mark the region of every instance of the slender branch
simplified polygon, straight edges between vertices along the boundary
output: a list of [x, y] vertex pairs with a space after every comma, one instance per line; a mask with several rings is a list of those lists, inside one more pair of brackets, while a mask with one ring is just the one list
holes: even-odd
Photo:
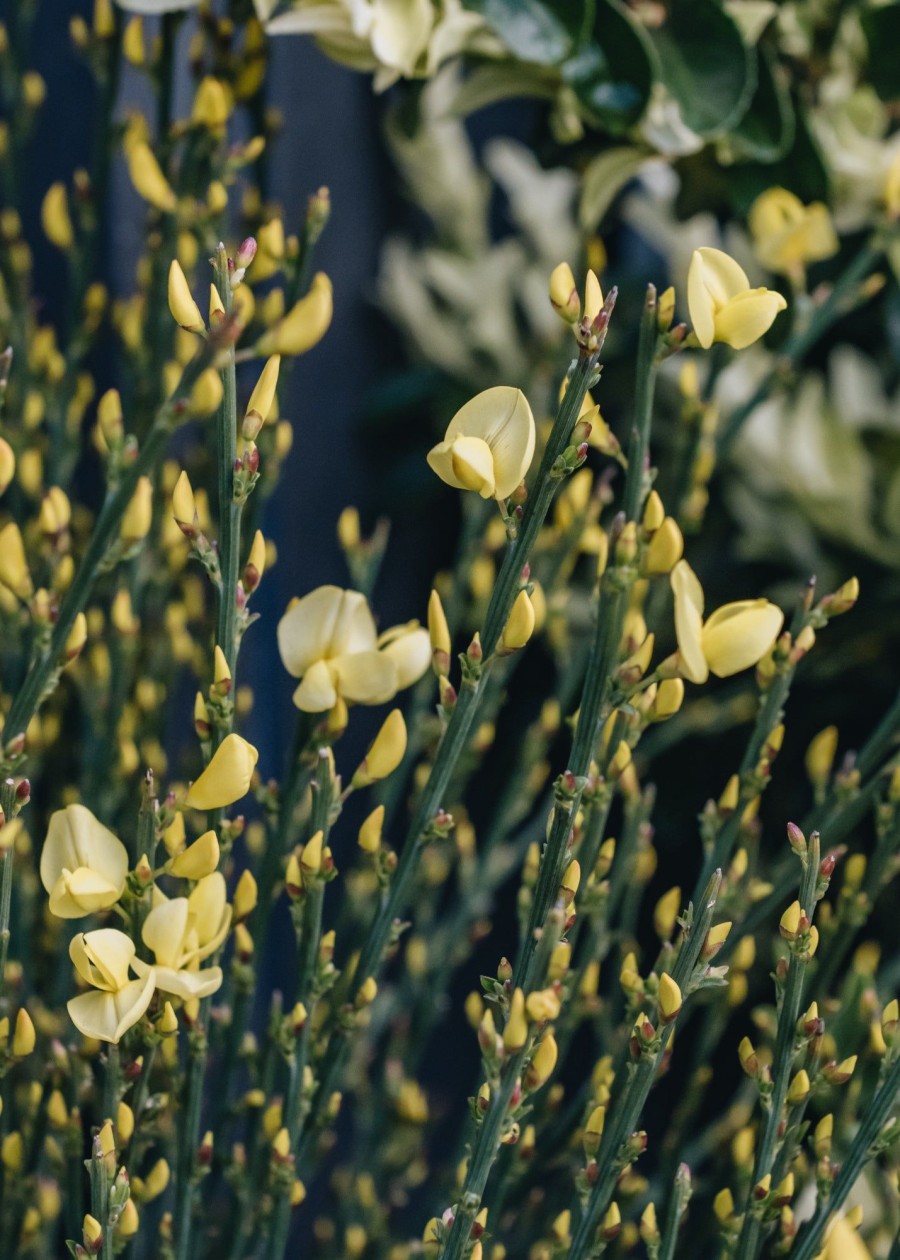
[[[489, 603], [481, 639], [484, 664], [478, 679], [464, 680], [416, 810], [387, 895], [374, 918], [356, 966], [347, 1000], [350, 1004], [369, 975], [377, 978], [390, 937], [397, 927], [408, 900], [427, 828], [442, 804], [451, 777], [479, 711], [494, 652], [522, 583], [522, 574], [561, 481], [553, 469], [570, 442], [586, 391], [596, 376], [606, 323], [595, 350], [582, 354], [574, 368], [543, 455], [534, 490], [527, 501], [517, 536], [511, 539]], [[314, 1126], [342, 1068], [348, 1045], [347, 1032], [339, 1025], [334, 1030], [322, 1060], [321, 1075], [297, 1158], [305, 1156]], [[606, 322], [615, 304], [616, 290], [607, 297]]]
[[[660, 1029], [658, 1049], [650, 1056], [645, 1055], [630, 1068], [627, 1082], [617, 1101], [612, 1104], [596, 1158], [597, 1168], [594, 1182], [572, 1240], [568, 1260], [583, 1260], [591, 1254], [595, 1233], [603, 1213], [607, 1210], [623, 1165], [623, 1146], [637, 1125], [675, 1025], [674, 1022]], [[673, 979], [686, 996], [707, 933], [710, 927], [721, 881], [721, 872], [715, 872], [705, 891], [700, 908], [691, 924], [672, 971]]]
[[[784, 1106], [789, 1088], [808, 958], [795, 951], [791, 952], [783, 996], [779, 1009], [776, 1042], [771, 1069], [773, 1088], [768, 1102], [763, 1132], [758, 1148], [741, 1231], [736, 1252], [736, 1260], [755, 1260], [763, 1222], [760, 1214], [753, 1211], [753, 1189], [773, 1168]], [[820, 853], [818, 833], [813, 833], [808, 844], [800, 892], [800, 904], [810, 924], [815, 910]]]
[[829, 1217], [841, 1208], [857, 1180], [862, 1169], [871, 1156], [870, 1148], [888, 1119], [900, 1093], [900, 1056], [897, 1056], [882, 1085], [876, 1092], [867, 1108], [861, 1110], [862, 1121], [827, 1199], [821, 1199], [813, 1216], [801, 1229], [791, 1254], [792, 1260], [811, 1260], [818, 1253]]

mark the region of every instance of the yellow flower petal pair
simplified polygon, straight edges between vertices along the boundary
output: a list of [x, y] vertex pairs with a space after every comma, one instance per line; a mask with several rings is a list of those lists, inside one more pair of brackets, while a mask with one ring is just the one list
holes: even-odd
[[427, 457], [429, 465], [445, 483], [455, 488], [476, 491], [483, 498], [507, 499], [523, 481], [533, 458], [536, 438], [535, 423], [528, 401], [520, 390], [510, 387], [500, 386], [485, 390], [466, 403], [451, 420], [442, 442], [432, 448]]
[[50, 912], [61, 918], [79, 918], [110, 907], [118, 901], [124, 890], [128, 868], [128, 856], [124, 845], [114, 834], [101, 824], [89, 809], [77, 803], [52, 813], [40, 860], [41, 881], [50, 898]]
[[752, 289], [744, 271], [735, 260], [720, 250], [704, 247], [694, 251], [688, 273], [688, 306], [694, 332], [701, 346], [708, 349], [714, 342], [724, 342], [736, 349], [742, 349], [754, 343], [768, 331], [779, 312], [787, 308], [786, 300], [781, 294], [763, 287]]
[[219, 949], [226, 936], [231, 920], [231, 908], [227, 905], [226, 884], [220, 872], [214, 872], [199, 881], [188, 898], [180, 897], [169, 900], [157, 892], [157, 903], [147, 916], [142, 929], [142, 939], [155, 956], [155, 983], [160, 990], [186, 1000], [204, 998], [216, 992], [222, 983], [222, 970], [217, 965], [200, 970], [200, 964]]
[[415, 622], [393, 627], [379, 637], [368, 602], [363, 594], [326, 584], [292, 603], [278, 624], [277, 635], [282, 662], [291, 675], [302, 680], [294, 694], [294, 704], [305, 712], [324, 712], [335, 706], [339, 697], [348, 702], [373, 705], [383, 703], [419, 679], [431, 665], [431, 647], [428, 633]]
[[803, 267], [806, 263], [823, 260], [833, 256], [840, 247], [828, 207], [821, 202], [804, 205], [797, 196], [783, 188], [773, 187], [761, 194], [752, 205], [748, 217], [748, 224], [753, 237], [757, 256], [764, 267], [778, 273], [786, 273]]
[[704, 683], [711, 672], [718, 677], [727, 677], [756, 665], [771, 647], [781, 630], [785, 618], [781, 609], [764, 599], [735, 601], [722, 606], [703, 621], [704, 595], [699, 580], [685, 559], [673, 567], [670, 579], [674, 598], [675, 623], [681, 676], [694, 683]]
[[[99, 929], [89, 933], [76, 935], [71, 942], [69, 952], [78, 974], [91, 987], [89, 991], [70, 1000], [67, 1007], [71, 1020], [84, 1036], [116, 1044], [128, 1029], [139, 1021], [149, 1006], [155, 987], [155, 970], [137, 958], [134, 944], [126, 934], [116, 929]], [[131, 971], [136, 973], [137, 979], [128, 979]]]

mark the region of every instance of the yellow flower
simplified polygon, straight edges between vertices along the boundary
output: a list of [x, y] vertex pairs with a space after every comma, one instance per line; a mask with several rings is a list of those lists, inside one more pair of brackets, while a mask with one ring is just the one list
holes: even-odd
[[816, 1260], [872, 1260], [870, 1252], [846, 1218], [840, 1217], [835, 1220], [829, 1230], [825, 1249]]
[[522, 482], [531, 464], [535, 447], [535, 422], [527, 400], [521, 390], [500, 385], [481, 392], [463, 406], [451, 420], [442, 442], [432, 448], [427, 457], [429, 465], [445, 483], [455, 488], [477, 491], [483, 498], [507, 499]]
[[209, 830], [175, 857], [169, 864], [169, 871], [172, 875], [194, 881], [201, 879], [215, 871], [218, 865], [220, 853], [219, 843], [215, 831]]
[[781, 631], [785, 616], [778, 607], [763, 599], [735, 601], [719, 607], [707, 620], [703, 622], [704, 596], [700, 583], [687, 561], [682, 560], [673, 568], [670, 580], [674, 596], [676, 630], [681, 675], [693, 683], [704, 683], [711, 672], [718, 677], [727, 677], [753, 666], [766, 654]]
[[172, 259], [168, 275], [168, 304], [173, 318], [180, 327], [193, 332], [205, 332], [205, 325], [200, 310], [193, 297], [183, 269], [177, 259]]
[[276, 325], [259, 340], [255, 349], [260, 356], [279, 355], [298, 355], [306, 352], [315, 346], [327, 332], [333, 316], [333, 304], [332, 285], [328, 276], [321, 272], [314, 276], [309, 290]]
[[11, 521], [0, 532], [0, 584], [6, 587], [22, 600], [29, 599], [33, 593], [33, 585], [26, 559], [23, 540], [18, 525]]
[[748, 222], [760, 263], [769, 270], [780, 273], [786, 273], [803, 268], [804, 264], [830, 258], [838, 251], [839, 244], [828, 208], [821, 201], [805, 206], [796, 195], [783, 188], [773, 187], [762, 193], [754, 202], [749, 211]]
[[528, 593], [523, 589], [519, 593], [514, 602], [508, 619], [501, 635], [501, 648], [505, 651], [512, 652], [525, 646], [530, 639], [535, 627], [535, 611]]
[[125, 847], [115, 835], [98, 821], [91, 811], [81, 804], [72, 804], [52, 814], [40, 858], [40, 875], [42, 883], [50, 898], [50, 912], [61, 918], [80, 918], [111, 906], [118, 901], [124, 890], [128, 868], [128, 855]]
[[307, 712], [322, 712], [332, 709], [340, 696], [349, 703], [382, 704], [423, 675], [431, 663], [431, 648], [428, 633], [414, 622], [388, 630], [379, 638], [366, 598], [362, 594], [326, 584], [291, 604], [281, 619], [276, 632], [283, 665], [292, 676], [302, 680], [293, 697], [296, 707]]
[[227, 903], [225, 879], [220, 872], [214, 872], [199, 881], [189, 897], [180, 897], [168, 900], [157, 894], [158, 902], [147, 916], [142, 929], [142, 940], [154, 954], [156, 985], [162, 992], [172, 994], [186, 1000], [204, 998], [217, 991], [222, 982], [222, 970], [217, 965], [200, 970], [200, 963], [218, 950], [224, 940], [231, 922], [231, 910]]
[[[155, 970], [136, 957], [135, 946], [129, 937], [117, 929], [101, 929], [73, 937], [69, 949], [70, 957], [79, 975], [92, 989], [70, 1000], [67, 1007], [72, 1022], [84, 1036], [116, 1044], [126, 1031], [139, 1021], [147, 1010], [155, 988]], [[129, 980], [129, 971], [134, 971], [138, 978]]]
[[663, 973], [660, 979], [658, 993], [658, 1003], [660, 1016], [663, 1023], [670, 1023], [677, 1017], [682, 1005], [682, 995], [680, 987], [668, 973]]
[[374, 782], [388, 777], [400, 764], [405, 754], [407, 745], [407, 734], [405, 722], [399, 709], [395, 709], [390, 712], [380, 728], [363, 761], [353, 776], [352, 783], [354, 787], [367, 786]]
[[184, 802], [191, 808], [206, 810], [221, 808], [231, 804], [243, 797], [249, 789], [254, 768], [258, 759], [258, 750], [237, 734], [233, 733], [226, 736], [213, 755], [211, 760], [198, 779], [192, 783]]
[[717, 249], [703, 247], [694, 251], [688, 273], [688, 305], [694, 332], [701, 346], [708, 349], [715, 341], [724, 342], [736, 349], [743, 349], [759, 339], [771, 326], [777, 314], [788, 305], [781, 294], [763, 287], [752, 289], [744, 271], [730, 256]]
[[60, 249], [67, 250], [71, 248], [74, 241], [74, 230], [69, 212], [66, 188], [62, 182], [56, 182], [47, 190], [41, 206], [41, 221], [44, 232], [48, 239]]
[[135, 140], [125, 144], [125, 156], [132, 184], [143, 199], [160, 210], [170, 213], [176, 209], [176, 196], [164, 174], [150, 146], [144, 140]]

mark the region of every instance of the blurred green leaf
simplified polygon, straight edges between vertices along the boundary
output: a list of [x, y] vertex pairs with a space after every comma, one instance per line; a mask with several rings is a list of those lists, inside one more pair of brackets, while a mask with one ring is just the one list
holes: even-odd
[[900, 99], [900, 4], [895, 3], [864, 10], [861, 20], [868, 44], [868, 72], [869, 78], [878, 95], [884, 100], [891, 101]]
[[766, 189], [775, 185], [783, 187], [794, 193], [805, 203], [829, 200], [829, 179], [819, 148], [808, 127], [801, 109], [795, 108], [795, 132], [791, 148], [785, 156], [775, 163], [751, 163], [735, 165], [731, 169], [729, 177], [730, 202], [735, 212], [744, 216], [757, 196]]
[[794, 110], [787, 85], [771, 53], [765, 47], [757, 50], [757, 85], [747, 111], [732, 132], [730, 138], [733, 152], [738, 156], [761, 162], [773, 162], [784, 156], [793, 143], [796, 128]]
[[593, 3], [582, 0], [469, 0], [467, 7], [481, 14], [508, 48], [522, 60], [544, 65], [559, 64], [574, 53], [590, 29], [594, 10]]
[[622, 189], [636, 174], [648, 155], [647, 151], [637, 147], [630, 146], [608, 149], [590, 162], [583, 174], [579, 207], [579, 223], [586, 232], [595, 231], [615, 198]]
[[715, 0], [672, 0], [667, 21], [651, 35], [659, 58], [663, 82], [678, 102], [685, 124], [703, 136], [724, 135], [735, 127], [748, 108], [756, 85], [755, 65], [752, 50], [746, 47], [736, 24]]
[[648, 103], [654, 77], [653, 49], [643, 32], [632, 20], [618, 0], [598, 0], [593, 38], [562, 66], [563, 77], [598, 124], [615, 133], [621, 134], [639, 120]]
[[452, 114], [458, 117], [464, 117], [490, 105], [503, 100], [527, 97], [554, 99], [558, 90], [558, 75], [553, 71], [539, 66], [510, 62], [492, 62], [477, 66], [469, 72], [460, 84], [450, 107]]

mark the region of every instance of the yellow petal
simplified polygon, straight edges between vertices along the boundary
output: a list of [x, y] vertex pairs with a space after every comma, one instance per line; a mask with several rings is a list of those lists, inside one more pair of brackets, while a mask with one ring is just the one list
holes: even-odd
[[461, 435], [453, 439], [451, 450], [453, 472], [465, 489], [472, 490], [480, 494], [484, 498], [493, 497], [495, 490], [494, 461], [491, 449], [481, 437]]
[[135, 956], [135, 945], [126, 934], [116, 929], [105, 928], [86, 933], [78, 933], [72, 938], [69, 948], [70, 957], [77, 970], [85, 981], [95, 987], [116, 991], [124, 987], [128, 980], [128, 972]]
[[445, 483], [456, 489], [464, 489], [468, 488], [459, 479], [454, 471], [452, 453], [452, 442], [443, 441], [431, 449], [427, 456], [427, 462], [432, 469]]
[[726, 343], [738, 351], [751, 345], [767, 332], [779, 312], [787, 307], [786, 299], [779, 293], [763, 288], [751, 290], [732, 299], [717, 312], [715, 319], [715, 339]]
[[300, 678], [312, 664], [342, 652], [367, 650], [375, 647], [377, 635], [373, 618], [363, 595], [326, 584], [292, 603], [279, 622], [277, 633], [280, 654], [285, 667], [292, 676]]
[[397, 675], [396, 690], [404, 690], [420, 679], [430, 667], [432, 654], [429, 632], [415, 623], [412, 628], [398, 627], [401, 633], [391, 636], [380, 650], [381, 654], [388, 658], [395, 666]]
[[[128, 854], [122, 842], [83, 805], [73, 804], [52, 814], [41, 855], [40, 872], [42, 884], [51, 897], [51, 911], [59, 917], [74, 918], [114, 904], [123, 893], [128, 869]], [[82, 869], [93, 871], [105, 884], [107, 892], [103, 900], [86, 909], [58, 885], [64, 870], [74, 873]], [[99, 882], [94, 888], [94, 895], [101, 890]], [[87, 888], [83, 878], [80, 887]]]
[[332, 670], [325, 660], [316, 661], [306, 672], [300, 684], [294, 691], [293, 700], [296, 707], [303, 711], [312, 713], [329, 711], [337, 701], [337, 692]]
[[711, 671], [718, 677], [727, 677], [757, 664], [770, 648], [780, 632], [784, 621], [783, 610], [763, 599], [732, 602], [717, 609], [703, 626], [701, 638], [702, 650]]
[[209, 764], [187, 793], [186, 804], [192, 808], [206, 810], [221, 808], [234, 803], [247, 793], [258, 757], [258, 750], [237, 734], [231, 732], [222, 742], [216, 750]]
[[73, 918], [95, 913], [112, 905], [119, 899], [122, 890], [109, 882], [102, 874], [85, 867], [79, 867], [74, 872], [63, 871], [50, 893], [49, 906], [51, 913], [61, 918]]
[[190, 909], [188, 899], [184, 897], [178, 897], [164, 902], [151, 909], [144, 922], [141, 933], [143, 942], [153, 953], [157, 964], [161, 967], [178, 967], [189, 925]]
[[170, 865], [170, 873], [178, 877], [196, 881], [212, 873], [218, 866], [220, 851], [217, 837], [215, 831], [209, 830], [175, 858]]
[[749, 283], [746, 275], [736, 262], [721, 250], [704, 247], [694, 251], [689, 268], [687, 290], [689, 313], [694, 332], [703, 348], [710, 348], [716, 335], [715, 322], [716, 313], [731, 297], [748, 289]]
[[670, 580], [674, 598], [674, 610], [676, 634], [683, 676], [693, 683], [704, 683], [708, 677], [708, 666], [701, 647], [702, 615], [704, 603], [703, 591], [699, 581], [686, 560], [680, 560], [671, 571]]
[[92, 991], [75, 997], [68, 1002], [67, 1007], [71, 1019], [76, 1028], [85, 1036], [106, 1042], [117, 1043], [128, 1029], [138, 1022], [147, 1010], [155, 989], [155, 971], [150, 967], [144, 977], [130, 982], [117, 992]]
[[337, 677], [337, 690], [344, 699], [352, 703], [373, 704], [384, 703], [395, 695], [398, 688], [398, 674], [396, 664], [387, 653], [374, 650], [340, 656], [330, 663]]
[[498, 498], [507, 498], [523, 481], [533, 458], [536, 436], [534, 418], [525, 395], [515, 387], [499, 386], [481, 392], [463, 406], [450, 421], [445, 437], [449, 443], [462, 436], [481, 438], [490, 447], [493, 458], [494, 495]]
[[871, 1253], [860, 1238], [857, 1232], [844, 1217], [835, 1219], [829, 1231], [827, 1241], [823, 1255], [824, 1260], [871, 1260]]
[[193, 970], [158, 967], [154, 968], [156, 987], [162, 992], [176, 996], [186, 1001], [208, 997], [221, 987], [223, 976], [222, 969], [216, 965], [202, 970]]
[[[198, 882], [188, 899], [198, 941], [197, 956], [203, 959], [218, 948], [227, 932], [231, 919], [231, 909], [227, 904], [227, 890], [224, 876], [217, 871]], [[248, 872], [245, 872], [238, 886], [239, 890]]]

